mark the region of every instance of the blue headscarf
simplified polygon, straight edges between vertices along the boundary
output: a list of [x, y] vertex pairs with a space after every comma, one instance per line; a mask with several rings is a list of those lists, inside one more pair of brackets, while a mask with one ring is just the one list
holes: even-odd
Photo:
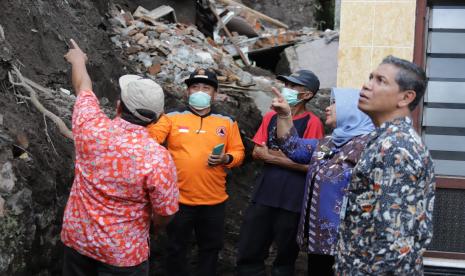
[[375, 128], [370, 118], [364, 113], [358, 109], [358, 103], [360, 90], [356, 89], [333, 88], [330, 96], [336, 100], [336, 128], [333, 130], [332, 135], [333, 143], [338, 147], [342, 146], [354, 137], [368, 133], [374, 130]]

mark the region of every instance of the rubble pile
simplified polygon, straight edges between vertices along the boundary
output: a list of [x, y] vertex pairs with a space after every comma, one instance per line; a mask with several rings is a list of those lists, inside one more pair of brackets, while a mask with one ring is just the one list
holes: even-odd
[[146, 10], [140, 7], [132, 14], [113, 10], [113, 16], [112, 20], [114, 35], [111, 39], [116, 46], [122, 49], [128, 60], [137, 62], [136, 70], [163, 84], [167, 91], [181, 95], [183, 90], [181, 85], [184, 79], [197, 68], [211, 68], [218, 74], [220, 83], [225, 84], [229, 83], [244, 87], [253, 85], [252, 75], [244, 71], [236, 65], [231, 55], [227, 54], [211, 40], [206, 38], [195, 26], [190, 26], [180, 23], [162, 23], [150, 17], [148, 13], [140, 12]]
[[[311, 28], [303, 28], [297, 31], [287, 30], [283, 28], [270, 28], [260, 24], [258, 18], [235, 7], [227, 6], [217, 6], [216, 12], [223, 15], [222, 20], [224, 24], [228, 23], [232, 16], [239, 16], [257, 32], [257, 36], [252, 38], [233, 32], [233, 36], [229, 37], [221, 31], [223, 25], [221, 23], [216, 25], [213, 35], [214, 39], [207, 37], [194, 26], [175, 22], [176, 18], [173, 10], [166, 6], [162, 6], [154, 10], [149, 11], [140, 6], [132, 14], [116, 7], [110, 10], [113, 35], [111, 39], [115, 46], [121, 49], [127, 60], [135, 62], [138, 73], [144, 74], [163, 84], [166, 91], [180, 97], [183, 92], [183, 80], [197, 68], [210, 68], [216, 71], [219, 77], [220, 87], [228, 89], [254, 91], [252, 90], [269, 91], [271, 86], [276, 84], [271, 80], [261, 80], [244, 70], [244, 63], [239, 59], [234, 59], [238, 54], [236, 44], [244, 54], [258, 50], [310, 41], [324, 37], [329, 42], [338, 38], [338, 33], [334, 31], [321, 32]], [[165, 19], [170, 15], [170, 22]], [[269, 57], [278, 59], [280, 57]]]

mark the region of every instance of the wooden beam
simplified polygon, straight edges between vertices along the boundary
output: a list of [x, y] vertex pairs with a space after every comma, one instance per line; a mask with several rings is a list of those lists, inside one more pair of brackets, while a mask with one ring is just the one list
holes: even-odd
[[[413, 62], [422, 68], [426, 67], [425, 61], [425, 57], [426, 53], [425, 51], [427, 28], [426, 24], [427, 8], [427, 0], [416, 0], [416, 6], [415, 29], [414, 43]], [[421, 102], [412, 113], [413, 124], [418, 133], [421, 133], [421, 119], [423, 112], [423, 105]]]
[[459, 178], [453, 177], [455, 178], [449, 177], [436, 177], [436, 186], [437, 188], [448, 189], [459, 189], [464, 190], [465, 188], [465, 178]]
[[243, 4], [236, 2], [232, 0], [217, 0], [220, 2], [227, 5], [236, 5], [241, 7], [247, 11], [253, 14], [267, 22], [268, 22], [279, 27], [287, 29], [289, 28], [288, 25], [287, 25], [282, 22], [272, 18], [266, 15], [248, 7]]
[[452, 259], [461, 260], [465, 260], [465, 253], [456, 252], [452, 252], [434, 251], [429, 251], [429, 250], [424, 253], [424, 257], [439, 258]]
[[223, 22], [222, 20], [211, 3], [209, 5], [210, 9], [216, 18], [218, 22], [226, 33], [227, 35], [230, 39], [237, 52], [238, 52], [241, 58], [246, 66], [250, 66], [250, 64], [248, 60], [240, 48], [235, 42], [232, 35], [229, 30]]

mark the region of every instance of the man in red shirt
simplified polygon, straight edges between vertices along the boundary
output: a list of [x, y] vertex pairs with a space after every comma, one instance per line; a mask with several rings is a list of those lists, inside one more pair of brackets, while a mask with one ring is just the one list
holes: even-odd
[[[280, 151], [275, 140], [277, 119], [279, 115], [274, 111], [269, 111], [264, 117], [261, 125], [253, 139], [256, 145], [253, 151], [254, 158], [265, 162], [262, 173], [257, 180], [257, 186], [250, 205], [245, 213], [241, 230], [238, 246], [237, 275], [241, 276], [256, 275], [265, 275], [265, 266], [264, 262], [267, 257], [272, 241], [276, 244], [277, 254], [273, 264], [272, 275], [294, 275], [294, 264], [299, 251], [296, 238], [304, 191], [306, 173], [308, 165], [298, 164], [292, 161]], [[317, 116], [305, 108], [306, 103], [313, 98], [319, 89], [319, 79], [314, 73], [308, 70], [300, 70], [289, 76], [277, 76], [286, 84], [282, 91], [283, 96], [292, 107], [290, 113], [285, 116], [292, 117], [294, 126], [301, 138], [314, 138], [319, 139], [323, 137], [323, 124]]]
[[72, 124], [75, 147], [75, 177], [64, 215], [61, 239], [65, 245], [63, 275], [148, 275], [148, 264], [149, 248], [148, 243], [150, 222], [153, 218], [156, 230], [167, 223], [172, 215], [178, 210], [178, 192], [175, 166], [167, 150], [162, 147], [149, 137], [146, 125], [155, 122], [163, 111], [164, 98], [162, 88], [151, 80], [133, 75], [122, 76], [119, 81], [121, 88], [121, 101], [118, 102], [116, 119], [110, 120], [100, 109], [98, 100], [92, 90], [92, 83], [86, 69], [87, 56], [72, 39], [73, 48], [64, 56], [72, 66], [72, 80], [74, 89], [77, 96], [72, 117]]

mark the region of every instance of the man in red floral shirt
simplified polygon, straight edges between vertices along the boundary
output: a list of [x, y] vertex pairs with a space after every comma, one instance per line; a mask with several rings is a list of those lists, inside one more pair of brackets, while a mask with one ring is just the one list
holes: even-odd
[[100, 109], [98, 100], [92, 90], [92, 83], [86, 69], [87, 56], [72, 39], [72, 47], [64, 57], [72, 66], [72, 82], [77, 96], [72, 119], [72, 124], [75, 147], [75, 177], [64, 215], [61, 239], [65, 245], [63, 275], [148, 275], [148, 264], [149, 248], [148, 243], [150, 222], [153, 218], [156, 230], [168, 222], [170, 218], [178, 209], [178, 192], [175, 166], [167, 150], [151, 139], [145, 126], [156, 121], [162, 112], [164, 99], [162, 88], [151, 80], [133, 75], [126, 75], [120, 78], [121, 99], [118, 103], [116, 119], [110, 120]]

